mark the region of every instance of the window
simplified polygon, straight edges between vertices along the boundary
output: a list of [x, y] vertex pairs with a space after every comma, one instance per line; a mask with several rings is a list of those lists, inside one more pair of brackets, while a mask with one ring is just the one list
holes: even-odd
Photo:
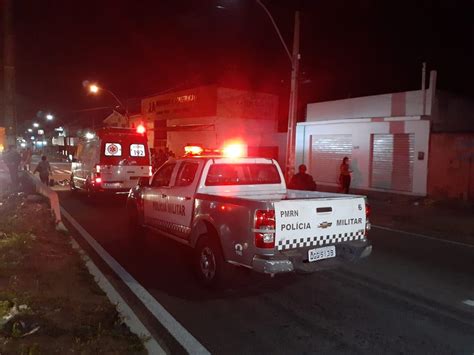
[[206, 180], [206, 186], [231, 185], [271, 184], [277, 184], [281, 183], [280, 176], [276, 167], [274, 164], [213, 164], [210, 168]]
[[131, 144], [130, 147], [130, 156], [133, 157], [145, 157], [146, 155], [145, 150], [145, 146], [142, 144]]
[[191, 184], [194, 180], [199, 164], [197, 163], [189, 162], [186, 162], [182, 163], [178, 172], [175, 185], [178, 186], [187, 186]]
[[172, 174], [176, 163], [169, 163], [171, 164], [166, 164], [159, 169], [155, 174], [151, 185], [154, 187], [158, 187], [169, 186]]
[[117, 143], [105, 143], [105, 156], [122, 156], [122, 148], [121, 144]]

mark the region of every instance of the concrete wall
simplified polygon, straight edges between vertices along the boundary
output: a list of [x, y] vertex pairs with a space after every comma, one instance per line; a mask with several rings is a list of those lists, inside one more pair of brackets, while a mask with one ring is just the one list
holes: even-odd
[[219, 87], [217, 90], [217, 117], [224, 118], [234, 119], [238, 118], [244, 120], [250, 119], [272, 121], [274, 124], [274, 130], [277, 131], [278, 117], [278, 97], [275, 95], [265, 93], [255, 92]]
[[199, 118], [179, 119], [168, 120], [168, 127], [176, 127], [176, 131], [168, 131], [167, 138], [169, 148], [179, 156], [184, 150], [184, 146], [188, 144], [200, 144], [209, 148], [221, 148], [224, 144], [234, 141], [239, 141], [244, 143], [249, 147], [278, 147], [278, 159], [280, 164], [284, 162], [284, 158], [286, 153], [286, 134], [282, 133], [277, 133], [275, 127], [275, 122], [271, 120], [249, 119], [230, 119], [226, 117], [203, 117]]
[[474, 200], [474, 133], [457, 134], [455, 133], [432, 133], [430, 143], [429, 173], [428, 184], [428, 195], [434, 198], [452, 198], [468, 200]]
[[[308, 104], [307, 107], [306, 122], [324, 121], [345, 119], [360, 118], [387, 117], [418, 116], [423, 115], [423, 92], [420, 90], [362, 97], [340, 100], [331, 101]], [[426, 96], [426, 115], [431, 115], [431, 92], [427, 89]]]
[[[364, 189], [375, 190], [370, 187], [370, 170], [371, 134], [406, 133], [413, 133], [415, 136], [415, 157], [413, 169], [413, 184], [411, 193], [417, 195], [426, 195], [427, 191], [427, 176], [428, 164], [427, 160], [429, 144], [429, 121], [421, 120], [418, 116], [404, 119], [384, 118], [377, 119], [376, 121], [368, 119], [353, 119], [334, 121], [330, 121], [299, 123], [297, 129], [296, 166], [303, 163], [310, 167], [311, 135], [330, 134], [351, 134], [353, 147], [351, 158], [351, 166], [353, 171], [352, 187]], [[417, 160], [418, 152], [424, 152], [425, 160]]]
[[463, 97], [447, 92], [441, 91], [437, 91], [433, 110], [433, 114], [431, 118], [432, 123], [432, 130], [435, 132], [474, 132], [474, 100]]

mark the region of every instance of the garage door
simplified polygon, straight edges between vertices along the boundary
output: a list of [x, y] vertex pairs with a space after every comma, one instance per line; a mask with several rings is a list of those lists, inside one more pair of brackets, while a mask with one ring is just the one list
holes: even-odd
[[373, 134], [372, 138], [371, 163], [371, 187], [399, 191], [412, 191], [414, 152], [414, 134]]
[[350, 158], [352, 151], [352, 135], [311, 135], [311, 149], [310, 172], [317, 182], [337, 183], [339, 175], [339, 168], [343, 158], [346, 156]]

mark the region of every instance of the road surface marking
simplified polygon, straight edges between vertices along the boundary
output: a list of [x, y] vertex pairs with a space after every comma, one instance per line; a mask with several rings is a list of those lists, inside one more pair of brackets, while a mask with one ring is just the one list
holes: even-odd
[[61, 212], [64, 216], [89, 244], [95, 251], [112, 269], [130, 289], [142, 302], [146, 307], [170, 333], [183, 347], [189, 354], [210, 354], [208, 350], [181, 325], [154, 297], [136, 280], [108, 253], [61, 205]]
[[469, 306], [474, 307], [474, 300], [464, 300], [463, 303]]
[[428, 236], [422, 234], [410, 232], [394, 229], [387, 227], [375, 225], [372, 224], [373, 229], [374, 228], [395, 232], [402, 233], [414, 236], [421, 238], [432, 240], [445, 243], [450, 244], [466, 247], [470, 248], [474, 248], [474, 245], [469, 244], [460, 242], [447, 240], [439, 238]]
[[76, 249], [80, 255], [89, 271], [93, 276], [101, 289], [106, 293], [112, 303], [116, 305], [118, 311], [122, 316], [126, 324], [132, 329], [140, 333], [136, 335], [147, 339], [144, 346], [150, 354], [167, 354], [164, 350], [153, 337], [130, 307], [112, 285], [102, 272], [98, 268], [85, 252], [74, 239], [71, 235], [70, 241], [74, 249]]

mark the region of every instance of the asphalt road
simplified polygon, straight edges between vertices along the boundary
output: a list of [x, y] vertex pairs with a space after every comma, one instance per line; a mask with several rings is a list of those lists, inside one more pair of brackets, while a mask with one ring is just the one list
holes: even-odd
[[[219, 292], [204, 290], [195, 280], [191, 269], [189, 249], [150, 232], [140, 242], [130, 242], [126, 237], [124, 199], [112, 199], [90, 203], [86, 197], [68, 192], [60, 192], [60, 203], [79, 223], [205, 347], [212, 353], [262, 353], [413, 354], [474, 354], [474, 307], [465, 302], [474, 299], [474, 249], [416, 237], [404, 233], [373, 229], [370, 236], [374, 246], [374, 253], [363, 262], [337, 270], [306, 275], [277, 275], [274, 279], [242, 270], [231, 288]], [[154, 333], [163, 338], [167, 350], [177, 354], [182, 349], [151, 317], [134, 297], [125, 295], [141, 317], [148, 318], [147, 324], [156, 328]]]

